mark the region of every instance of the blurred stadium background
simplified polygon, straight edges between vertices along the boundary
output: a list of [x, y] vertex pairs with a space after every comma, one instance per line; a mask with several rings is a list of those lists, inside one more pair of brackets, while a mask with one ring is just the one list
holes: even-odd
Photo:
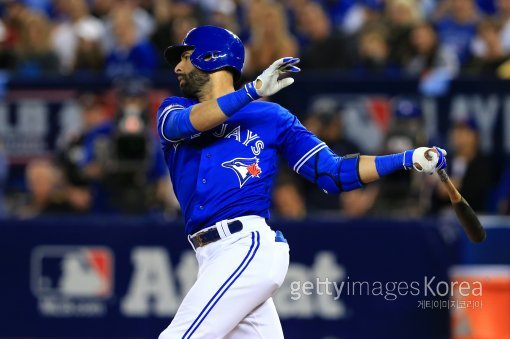
[[[179, 210], [154, 130], [156, 108], [163, 98], [180, 93], [173, 74], [162, 58], [164, 47], [181, 41], [188, 30], [203, 23], [226, 27], [242, 37], [247, 53], [243, 82], [253, 78], [277, 58], [299, 55], [303, 69], [292, 86], [271, 99], [290, 109], [337, 153], [386, 154], [424, 145], [438, 145], [447, 149], [450, 175], [489, 231], [486, 243], [470, 245], [451, 212], [447, 198], [436, 177], [401, 172], [367, 188], [337, 196], [328, 196], [293, 173], [283, 164], [273, 193], [272, 225], [283, 230], [291, 245], [291, 266], [285, 284], [275, 297], [287, 338], [443, 338], [510, 339], [510, 200], [510, 0], [4, 0], [0, 2], [0, 328], [0, 338], [154, 338], [168, 324], [197, 272], [193, 254], [184, 236]], [[370, 286], [380, 282], [393, 297], [362, 288], [350, 294], [344, 292], [339, 300], [321, 291], [296, 298], [296, 283], [317, 285], [317, 278], [334, 282], [364, 282]], [[463, 294], [444, 285], [454, 282], [483, 282], [483, 295]], [[413, 283], [421, 285], [417, 296], [394, 289], [386, 283]], [[432, 292], [424, 286], [424, 279], [433, 279]]]

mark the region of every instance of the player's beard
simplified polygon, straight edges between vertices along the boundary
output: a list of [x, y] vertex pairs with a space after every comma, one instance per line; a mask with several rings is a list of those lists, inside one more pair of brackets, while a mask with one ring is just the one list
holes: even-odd
[[208, 73], [201, 71], [197, 69], [193, 69], [190, 73], [182, 75], [184, 81], [180, 87], [181, 90], [184, 96], [190, 98], [195, 98], [199, 99], [201, 95], [206, 89], [210, 83], [210, 76]]

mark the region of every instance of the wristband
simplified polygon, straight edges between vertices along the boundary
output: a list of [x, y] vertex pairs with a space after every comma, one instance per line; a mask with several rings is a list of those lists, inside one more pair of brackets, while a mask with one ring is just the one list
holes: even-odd
[[260, 98], [256, 92], [253, 83], [248, 83], [242, 88], [234, 92], [225, 95], [218, 98], [217, 102], [219, 106], [222, 111], [226, 116], [230, 117], [236, 112], [249, 103], [254, 100]]
[[255, 86], [256, 80], [246, 84], [244, 87], [247, 93], [252, 99], [252, 100], [256, 100], [262, 97], [257, 93]]
[[396, 171], [396, 170], [403, 169], [407, 170], [412, 168], [412, 155], [415, 150], [407, 150], [407, 151], [400, 153], [383, 156], [375, 156], [375, 164], [377, 172], [380, 177], [387, 175]]

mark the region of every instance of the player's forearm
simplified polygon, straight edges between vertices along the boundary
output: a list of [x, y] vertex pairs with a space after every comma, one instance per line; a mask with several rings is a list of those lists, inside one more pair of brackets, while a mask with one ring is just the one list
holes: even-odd
[[289, 77], [279, 80], [279, 75], [290, 72], [298, 72], [301, 70], [295, 65], [299, 62], [299, 58], [286, 57], [276, 61], [267, 69], [254, 81], [248, 83], [239, 90], [225, 95], [215, 100], [201, 103], [194, 106], [190, 114], [189, 119], [192, 126], [198, 131], [202, 132], [213, 128], [219, 125], [252, 101], [260, 98], [263, 96], [270, 96], [293, 83], [294, 79]]
[[[318, 185], [324, 191], [328, 193], [337, 193], [354, 190], [363, 187], [363, 185], [376, 181], [382, 176], [388, 174], [390, 171], [378, 170], [378, 157], [374, 156], [361, 156], [357, 154], [348, 155], [341, 157], [335, 154], [328, 149], [326, 149], [316, 154], [315, 158], [310, 159], [302, 168], [301, 174]], [[403, 169], [402, 165], [399, 166]]]
[[361, 182], [365, 184], [376, 181], [380, 178], [399, 170], [404, 170], [412, 168], [412, 155], [414, 150], [409, 150], [401, 153], [379, 156], [361, 156], [358, 169]]
[[[350, 191], [361, 187], [380, 178], [399, 170], [405, 170], [413, 168], [413, 163], [416, 169], [430, 173], [438, 168], [443, 168], [446, 164], [443, 152], [441, 149], [442, 154], [434, 159], [427, 159], [425, 153], [433, 151], [439, 155], [440, 149], [423, 147], [415, 150], [410, 150], [400, 153], [381, 156], [360, 156], [357, 154], [348, 155], [341, 157], [335, 154], [329, 149], [324, 149], [308, 159], [305, 163], [301, 165], [299, 173], [316, 184], [327, 193], [339, 193], [343, 191]], [[433, 158], [432, 154], [428, 156]]]
[[252, 83], [250, 83], [238, 90], [215, 99], [203, 102], [193, 106], [190, 115], [190, 120], [195, 129], [201, 132], [209, 130], [221, 124], [249, 103], [261, 97], [255, 91]]
[[194, 105], [190, 113], [190, 121], [192, 125], [197, 131], [202, 132], [212, 129], [221, 124], [229, 118], [220, 108], [216, 100], [210, 100]]
[[[360, 157], [359, 168], [359, 175], [362, 183], [369, 183], [377, 180], [380, 178], [399, 170], [411, 170], [416, 162], [418, 165], [417, 170], [429, 172], [436, 166], [442, 167], [446, 166], [444, 155], [447, 153], [443, 150], [432, 148], [421, 147], [415, 150], [414, 149], [405, 151], [406, 152], [380, 156], [364, 156]], [[431, 157], [429, 160], [423, 153], [435, 150], [438, 156], [433, 162]], [[440, 155], [438, 152], [445, 153]], [[414, 151], [418, 151], [416, 155]]]
[[371, 183], [380, 179], [380, 176], [377, 170], [375, 161], [376, 157], [374, 156], [360, 156], [359, 164], [358, 172], [359, 170], [360, 181], [365, 184]]
[[[170, 140], [179, 140], [190, 136], [198, 132], [203, 132], [218, 126], [250, 102], [259, 98], [272, 95], [293, 83], [293, 78], [278, 79], [281, 74], [301, 71], [294, 65], [300, 62], [298, 58], [287, 57], [277, 60], [254, 81], [247, 84], [241, 89], [220, 97], [215, 100], [206, 101], [195, 105], [191, 108], [174, 111], [169, 119], [164, 118], [162, 124], [161, 133], [164, 138]], [[170, 109], [167, 114], [172, 110]]]
[[[217, 99], [205, 101], [187, 108], [169, 106], [165, 109], [169, 111], [161, 119], [161, 131], [162, 137], [170, 141], [183, 139], [198, 133], [212, 129], [224, 122], [231, 116], [253, 100], [259, 98], [256, 93], [251, 84], [250, 84], [237, 91], [225, 95]], [[251, 93], [251, 89], [255, 94]]]

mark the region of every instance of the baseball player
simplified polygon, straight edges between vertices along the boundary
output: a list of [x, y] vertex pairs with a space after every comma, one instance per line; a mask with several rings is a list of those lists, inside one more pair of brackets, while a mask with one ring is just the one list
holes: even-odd
[[283, 338], [283, 331], [271, 296], [283, 283], [289, 265], [289, 247], [281, 232], [272, 230], [268, 225], [271, 192], [278, 165], [278, 155], [283, 156], [293, 170], [321, 187], [325, 193], [334, 194], [359, 188], [388, 174], [401, 169], [413, 169], [429, 173], [446, 166], [445, 152], [438, 148], [425, 147], [385, 156], [336, 155], [320, 140], [305, 128], [293, 114], [277, 104], [255, 100], [275, 93], [295, 82], [290, 76], [280, 80], [280, 75], [300, 71], [296, 65], [300, 59], [289, 57], [277, 60], [256, 79], [238, 90], [234, 90], [234, 82], [239, 79], [244, 62], [244, 46], [238, 37], [226, 29], [212, 26], [201, 26], [191, 30], [181, 44], [168, 47], [164, 57], [173, 65], [184, 97], [171, 97], [163, 100], [157, 112], [157, 126], [174, 189], [183, 212], [188, 240], [195, 251], [199, 266], [197, 281], [185, 297], [170, 325], [160, 334], [159, 339], [180, 338]]

